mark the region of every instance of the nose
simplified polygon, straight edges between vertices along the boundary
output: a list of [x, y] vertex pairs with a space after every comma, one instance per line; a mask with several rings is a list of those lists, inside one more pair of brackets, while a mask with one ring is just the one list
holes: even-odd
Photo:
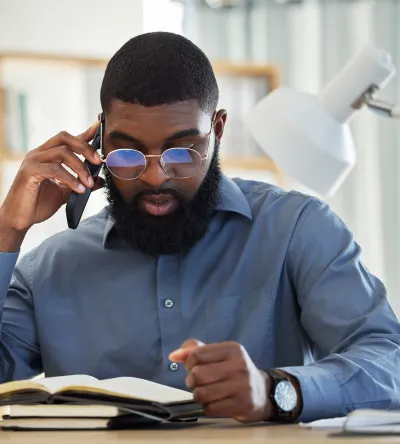
[[172, 178], [167, 174], [166, 174], [162, 167], [160, 163], [160, 157], [152, 157], [147, 159], [147, 166], [145, 171], [140, 178], [141, 180], [145, 182], [152, 187], [157, 188], [161, 186]]

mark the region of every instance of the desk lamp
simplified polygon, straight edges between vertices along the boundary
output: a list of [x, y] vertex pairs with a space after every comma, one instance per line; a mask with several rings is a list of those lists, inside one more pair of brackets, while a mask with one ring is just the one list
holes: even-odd
[[309, 94], [282, 87], [273, 91], [256, 104], [245, 118], [245, 124], [258, 144], [277, 164], [285, 173], [321, 195], [332, 196], [343, 182], [355, 164], [356, 156], [353, 139], [349, 125], [349, 120], [357, 110], [364, 106], [386, 117], [400, 118], [400, 108], [374, 98], [376, 92], [385, 86], [395, 75], [395, 69], [392, 63], [390, 54], [383, 50], [368, 45], [342, 68], [342, 69], [318, 95]]

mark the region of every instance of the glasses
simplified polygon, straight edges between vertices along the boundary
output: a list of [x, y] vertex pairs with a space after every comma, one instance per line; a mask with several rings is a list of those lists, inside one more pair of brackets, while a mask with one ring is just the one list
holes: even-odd
[[[178, 179], [184, 179], [189, 178], [197, 174], [201, 167], [204, 160], [208, 159], [210, 136], [214, 121], [213, 117], [211, 124], [211, 128], [207, 135], [208, 138], [206, 155], [202, 155], [193, 148], [177, 147], [173, 147], [166, 150], [161, 154], [153, 155], [145, 155], [140, 151], [133, 149], [119, 149], [111, 151], [106, 157], [102, 156], [102, 162], [105, 163], [111, 174], [120, 179], [125, 180], [133, 180], [139, 178], [146, 170], [150, 158], [158, 158], [163, 171], [169, 176]], [[103, 142], [101, 139], [101, 148]]]

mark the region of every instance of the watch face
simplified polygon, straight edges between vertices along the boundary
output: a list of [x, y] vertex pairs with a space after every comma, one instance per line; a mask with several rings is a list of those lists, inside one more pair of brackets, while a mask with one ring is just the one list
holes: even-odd
[[275, 388], [275, 392], [274, 397], [278, 407], [284, 411], [289, 412], [294, 410], [297, 404], [297, 394], [295, 389], [292, 384], [288, 381], [280, 381]]

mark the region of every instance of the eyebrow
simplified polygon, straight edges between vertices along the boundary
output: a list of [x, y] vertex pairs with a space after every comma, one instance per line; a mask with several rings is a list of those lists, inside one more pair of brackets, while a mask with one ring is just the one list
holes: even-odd
[[169, 142], [186, 137], [193, 136], [198, 136], [201, 134], [198, 128], [191, 128], [190, 129], [186, 129], [175, 133], [171, 136], [167, 138], [166, 142]]
[[[193, 136], [198, 136], [202, 133], [196, 128], [191, 128], [179, 131], [168, 137], [165, 141], [166, 143], [186, 137]], [[113, 131], [108, 135], [112, 139], [121, 140], [133, 143], [144, 147], [145, 146], [144, 142], [140, 141], [140, 140], [134, 137], [119, 131]]]
[[121, 140], [134, 143], [140, 145], [144, 146], [144, 143], [137, 139], [131, 136], [119, 131], [112, 131], [109, 135], [110, 138], [116, 140]]

